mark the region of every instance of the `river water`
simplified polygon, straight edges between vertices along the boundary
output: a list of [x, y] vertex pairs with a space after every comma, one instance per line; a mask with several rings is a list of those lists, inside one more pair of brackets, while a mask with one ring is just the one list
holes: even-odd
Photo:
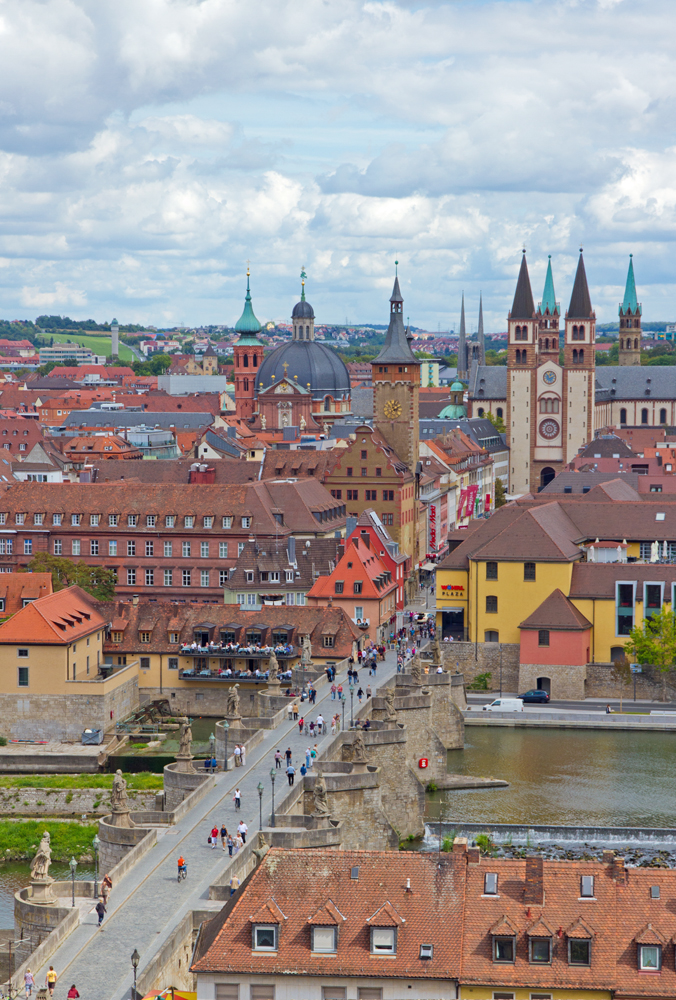
[[[0, 866], [0, 929], [8, 929], [14, 926], [14, 893], [20, 889], [30, 884], [30, 862], [2, 862]], [[70, 868], [67, 863], [55, 863], [50, 866], [49, 875], [58, 881], [64, 881], [71, 878]], [[81, 880], [86, 881], [94, 879], [94, 871], [85, 863], [77, 866], [76, 875], [76, 881]], [[66, 906], [70, 903], [68, 899]]]
[[465, 749], [448, 752], [448, 770], [453, 773], [506, 779], [510, 787], [438, 793], [428, 797], [428, 818], [438, 818], [440, 806], [446, 821], [577, 826], [626, 827], [676, 827], [676, 799], [674, 795], [674, 780], [676, 773], [676, 734], [568, 730], [514, 729], [488, 726], [465, 728]]

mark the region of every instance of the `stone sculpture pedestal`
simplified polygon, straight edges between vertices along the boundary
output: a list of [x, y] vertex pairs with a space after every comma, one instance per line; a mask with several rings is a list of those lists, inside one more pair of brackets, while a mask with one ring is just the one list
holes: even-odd
[[234, 729], [242, 729], [242, 719], [241, 715], [232, 716], [226, 715], [225, 718], [229, 725], [229, 731], [232, 731]]
[[117, 808], [113, 807], [112, 813], [109, 821], [111, 826], [121, 828], [131, 828], [135, 826], [130, 817], [130, 811], [128, 807], [124, 808]]
[[178, 753], [176, 756], [176, 765], [175, 770], [182, 773], [196, 773], [192, 762], [194, 758], [192, 754], [186, 753]]
[[274, 678], [268, 681], [267, 688], [268, 693], [273, 696], [277, 696], [280, 694], [281, 686], [281, 682], [278, 676], [275, 676]]
[[55, 880], [47, 875], [43, 878], [31, 879], [31, 893], [30, 902], [39, 905], [53, 905], [57, 902], [57, 898], [53, 895], [52, 886]]

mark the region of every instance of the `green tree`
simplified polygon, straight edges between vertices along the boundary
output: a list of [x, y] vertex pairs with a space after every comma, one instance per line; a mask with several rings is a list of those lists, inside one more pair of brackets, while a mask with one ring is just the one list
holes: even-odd
[[506, 433], [506, 428], [503, 419], [499, 416], [494, 415], [492, 412], [486, 410], [485, 415], [486, 419], [488, 419], [499, 433]]
[[633, 628], [630, 633], [629, 640], [625, 647], [626, 653], [630, 658], [641, 664], [654, 666], [662, 675], [662, 700], [666, 702], [666, 688], [668, 675], [673, 670], [676, 658], [676, 615], [664, 607], [660, 612], [644, 619], [642, 626]]
[[90, 566], [84, 563], [77, 563], [62, 557], [55, 556], [45, 552], [39, 552], [28, 564], [29, 570], [33, 572], [49, 572], [52, 576], [52, 584], [55, 591], [74, 585], [78, 586], [99, 600], [105, 601], [114, 599], [115, 593], [115, 573], [102, 567]]
[[495, 483], [495, 507], [496, 509], [506, 504], [507, 500], [504, 484], [500, 478], [496, 478]]

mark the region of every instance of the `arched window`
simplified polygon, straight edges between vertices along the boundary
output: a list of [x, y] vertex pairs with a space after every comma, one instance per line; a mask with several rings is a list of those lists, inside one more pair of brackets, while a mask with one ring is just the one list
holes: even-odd
[[248, 354], [244, 354], [243, 357], [243, 367], [249, 367], [249, 359]]
[[546, 338], [545, 345], [546, 343], [546, 349], [549, 350], [550, 345], [549, 338]]
[[256, 353], [252, 357], [252, 365], [254, 368], [258, 367], [258, 357]]
[[483, 408], [479, 408], [477, 412], [478, 412], [478, 416], [481, 418], [483, 418], [485, 414], [485, 410]]
[[636, 349], [636, 351], [639, 347], [639, 344], [638, 339], [635, 339], [634, 342], [634, 349]]
[[627, 412], [626, 408], [622, 408], [620, 411], [620, 423], [624, 425], [628, 424], [627, 423]]
[[580, 364], [584, 364], [584, 350], [580, 348], [579, 355], [579, 362]]
[[578, 329], [577, 325], [574, 325], [572, 331], [572, 340], [577, 340], [578, 338]]
[[244, 378], [243, 383], [243, 389], [244, 393], [249, 391], [249, 380]]
[[544, 397], [540, 399], [540, 413], [559, 413], [559, 398], [550, 397]]
[[307, 326], [306, 327], [306, 339], [309, 340], [310, 333], [310, 329], [309, 325]]
[[[578, 364], [578, 353], [577, 349], [573, 349], [573, 364]], [[575, 338], [575, 333], [574, 336]]]
[[543, 346], [542, 338], [539, 338], [538, 346], [541, 351]]
[[641, 413], [641, 424], [646, 426], [649, 422], [649, 412], [647, 408], [642, 408]]
[[541, 470], [540, 478], [541, 482], [541, 488], [544, 488], [550, 482], [555, 478], [556, 474], [555, 470], [550, 467], [546, 467]]
[[661, 408], [660, 411], [660, 424], [666, 424], [667, 422], [667, 409], [665, 408]]
[[520, 349], [516, 349], [516, 364], [520, 364], [521, 360], [521, 353]]
[[324, 399], [324, 410], [328, 412], [331, 410], [331, 397], [327, 395]]
[[503, 408], [499, 406], [496, 410], [496, 414], [498, 418], [502, 419], [503, 417]]
[[639, 320], [637, 317], [634, 321], [634, 327], [637, 328], [639, 327]]

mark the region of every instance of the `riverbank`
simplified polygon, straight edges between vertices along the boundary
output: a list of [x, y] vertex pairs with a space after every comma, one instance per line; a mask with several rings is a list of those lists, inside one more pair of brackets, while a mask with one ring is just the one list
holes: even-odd
[[17, 818], [16, 820], [0, 820], [0, 849], [2, 858], [6, 861], [30, 860], [34, 857], [44, 831], [50, 832], [52, 860], [67, 862], [73, 856], [78, 861], [87, 861], [93, 858], [92, 840], [98, 832], [98, 823], [89, 823], [48, 820], [26, 820]]

